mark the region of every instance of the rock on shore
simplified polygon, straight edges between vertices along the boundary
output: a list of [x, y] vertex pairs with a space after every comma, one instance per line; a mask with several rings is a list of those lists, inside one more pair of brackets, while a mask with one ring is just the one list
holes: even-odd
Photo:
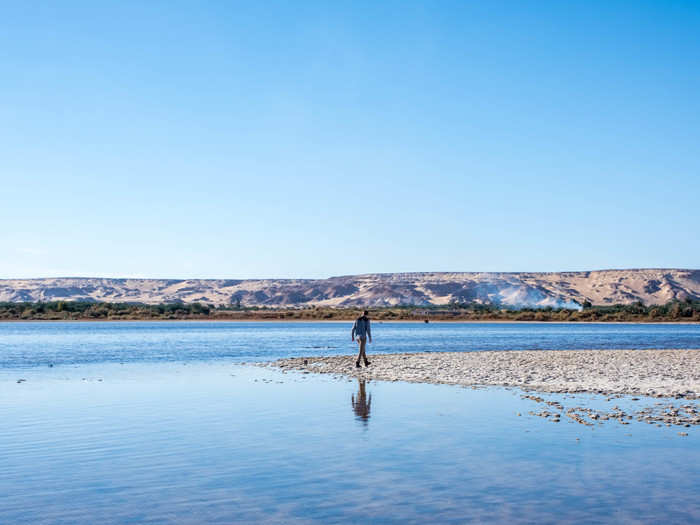
[[682, 397], [688, 399], [700, 399], [700, 349], [682, 350], [584, 350], [562, 351], [516, 351], [446, 352], [370, 355], [371, 366], [355, 369], [355, 356], [305, 357], [282, 359], [269, 364], [284, 370], [301, 370], [358, 377], [371, 380], [399, 381], [448, 384], [468, 386], [513, 386], [545, 392], [571, 393], [628, 394], [658, 397]]

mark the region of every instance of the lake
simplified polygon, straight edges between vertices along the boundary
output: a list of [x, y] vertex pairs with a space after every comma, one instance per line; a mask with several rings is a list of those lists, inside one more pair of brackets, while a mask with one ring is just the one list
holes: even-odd
[[[355, 352], [349, 337], [350, 323], [320, 323], [93, 322], [87, 323], [0, 323], [0, 523], [466, 523], [699, 523], [700, 438], [697, 429], [661, 428], [637, 422], [586, 427], [565, 420], [558, 424], [527, 414], [538, 407], [515, 389], [474, 389], [443, 385], [371, 382], [367, 383], [296, 372], [282, 372], [240, 363], [281, 357]], [[373, 352], [505, 349], [700, 348], [700, 325], [436, 324], [376, 323]], [[597, 396], [550, 396], [595, 406], [607, 403]], [[623, 398], [613, 401], [624, 408], [641, 402]]]
[[[38, 366], [111, 362], [163, 362], [220, 360], [241, 361], [272, 360], [285, 357], [344, 354], [356, 352], [356, 345], [350, 341], [351, 322], [159, 322], [18, 322], [0, 323], [0, 368], [21, 368]], [[683, 348], [700, 348], [700, 324], [611, 324], [535, 323], [384, 323], [374, 322], [374, 342], [368, 350], [375, 353], [444, 351], [523, 350]]]

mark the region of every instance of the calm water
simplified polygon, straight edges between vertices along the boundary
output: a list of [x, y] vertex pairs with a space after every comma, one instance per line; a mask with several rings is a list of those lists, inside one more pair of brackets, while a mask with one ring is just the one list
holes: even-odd
[[[565, 420], [557, 424], [526, 414], [542, 407], [520, 397], [520, 391], [497, 388], [477, 390], [441, 385], [357, 382], [310, 374], [285, 373], [240, 364], [236, 361], [306, 354], [352, 351], [346, 324], [95, 323], [73, 324], [0, 324], [0, 494], [0, 523], [427, 523], [700, 523], [700, 434], [696, 428], [659, 428], [634, 421], [627, 426], [612, 423], [588, 428]], [[501, 348], [699, 347], [697, 326], [603, 325], [398, 325], [376, 325], [377, 351], [462, 349]], [[577, 395], [566, 400], [589, 406], [610, 406], [604, 399]], [[646, 402], [619, 398], [611, 403], [627, 408]]]
[[[356, 352], [355, 346], [350, 340], [350, 323], [132, 322], [60, 322], [56, 323], [0, 323], [0, 368], [9, 368], [105, 362], [224, 360], [250, 361], [269, 360], [290, 356], [344, 354]], [[441, 323], [374, 323], [375, 342], [368, 349], [373, 352], [463, 351], [525, 349], [585, 349], [700, 348], [700, 325], [600, 324]]]

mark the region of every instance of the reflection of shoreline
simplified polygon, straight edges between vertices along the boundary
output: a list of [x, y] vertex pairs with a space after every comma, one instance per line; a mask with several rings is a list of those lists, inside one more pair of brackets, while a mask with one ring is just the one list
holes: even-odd
[[351, 399], [352, 406], [355, 417], [366, 425], [370, 417], [371, 403], [371, 394], [367, 395], [366, 390], [366, 381], [358, 378], [358, 390], [357, 394], [352, 394]]

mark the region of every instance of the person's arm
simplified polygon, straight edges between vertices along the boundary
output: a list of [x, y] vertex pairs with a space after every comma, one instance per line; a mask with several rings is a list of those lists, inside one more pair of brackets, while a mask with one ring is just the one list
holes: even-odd
[[369, 319], [367, 321], [367, 333], [370, 344], [372, 342], [371, 327], [371, 323]]
[[351, 339], [354, 343], [356, 331], [357, 325], [357, 321], [355, 321], [352, 328], [351, 333]]

